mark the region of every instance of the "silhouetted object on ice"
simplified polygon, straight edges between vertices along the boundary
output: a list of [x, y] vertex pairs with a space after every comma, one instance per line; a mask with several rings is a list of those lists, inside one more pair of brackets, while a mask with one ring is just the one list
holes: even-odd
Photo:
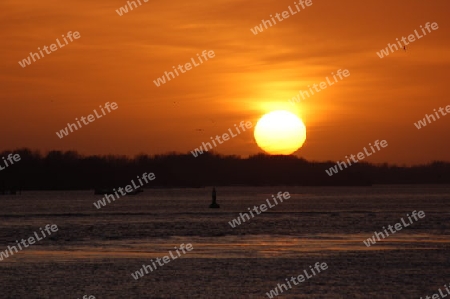
[[213, 187], [212, 194], [212, 202], [209, 206], [209, 208], [220, 208], [220, 205], [216, 203], [216, 192], [215, 187]]

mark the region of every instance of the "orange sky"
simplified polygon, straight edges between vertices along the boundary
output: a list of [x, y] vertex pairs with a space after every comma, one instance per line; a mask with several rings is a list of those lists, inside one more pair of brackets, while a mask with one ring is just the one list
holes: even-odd
[[[450, 105], [448, 94], [450, 35], [449, 2], [445, 0], [427, 1], [407, 0], [385, 1], [336, 0], [314, 1], [312, 6], [255, 36], [250, 30], [272, 14], [284, 12], [295, 0], [230, 0], [150, 1], [122, 16], [114, 11], [127, 3], [122, 0], [100, 1], [32, 1], [2, 0], [0, 4], [1, 67], [0, 94], [0, 150], [24, 147], [43, 150], [75, 150], [84, 154], [122, 154], [188, 152], [213, 136], [222, 134], [239, 122], [249, 120], [255, 123], [264, 114], [272, 110], [287, 109], [301, 116], [307, 128], [307, 142], [295, 154], [310, 160], [342, 160], [345, 155], [355, 154], [376, 139], [387, 139], [389, 146], [366, 160], [372, 162], [382, 162], [414, 164], [436, 160], [450, 161], [448, 131], [450, 116], [445, 117], [418, 131], [413, 124], [436, 108]], [[438, 22], [439, 29], [411, 44], [407, 52], [399, 51], [381, 59], [375, 54], [397, 38], [408, 35], [428, 22]], [[55, 133], [77, 118], [90, 114], [94, 109], [108, 101], [117, 102], [119, 109], [60, 140]], [[294, 106], [287, 101], [313, 83], [319, 83], [338, 69], [349, 69], [351, 76]], [[49, 45], [68, 31], [80, 31], [81, 38], [24, 68], [17, 63], [44, 45]], [[214, 50], [214, 58], [159, 87], [152, 82], [175, 65], [184, 64], [204, 50]], [[261, 152], [249, 131], [217, 147], [216, 151], [223, 154], [249, 155]]]

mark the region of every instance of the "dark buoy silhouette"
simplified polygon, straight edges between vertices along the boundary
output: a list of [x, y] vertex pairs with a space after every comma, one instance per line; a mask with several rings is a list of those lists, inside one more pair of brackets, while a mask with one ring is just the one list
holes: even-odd
[[215, 187], [213, 187], [212, 194], [212, 202], [209, 206], [209, 208], [220, 208], [220, 205], [216, 203], [216, 192]]

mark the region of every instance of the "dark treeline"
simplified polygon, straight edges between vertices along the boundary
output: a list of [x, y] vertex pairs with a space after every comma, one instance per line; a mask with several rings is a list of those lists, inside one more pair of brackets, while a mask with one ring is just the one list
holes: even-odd
[[[22, 149], [11, 152], [20, 154], [21, 160], [0, 171], [0, 190], [16, 189], [27, 190], [58, 190], [91, 189], [98, 187], [122, 187], [143, 174], [153, 172], [157, 178], [144, 187], [196, 187], [218, 185], [344, 185], [399, 184], [450, 184], [450, 162], [435, 162], [425, 165], [406, 167], [385, 164], [375, 165], [360, 162], [345, 169], [330, 177], [325, 171], [334, 166], [336, 162], [310, 162], [295, 156], [274, 156], [259, 154], [245, 158], [207, 153], [195, 158], [190, 154], [179, 154], [173, 153], [151, 156], [141, 154], [133, 158], [125, 156], [82, 156], [73, 151], [51, 151], [44, 155], [39, 152], [26, 149]], [[10, 151], [0, 153], [1, 165], [5, 166], [1, 157], [7, 157]]]

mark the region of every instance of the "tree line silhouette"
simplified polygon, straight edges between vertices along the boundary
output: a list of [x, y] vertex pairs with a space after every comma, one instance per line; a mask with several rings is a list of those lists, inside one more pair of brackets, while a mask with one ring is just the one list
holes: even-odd
[[20, 161], [0, 171], [0, 190], [65, 190], [92, 189], [102, 187], [118, 187], [126, 185], [132, 180], [146, 172], [154, 172], [156, 179], [144, 187], [153, 188], [249, 185], [254, 186], [292, 185], [305, 186], [360, 186], [376, 184], [450, 184], [450, 163], [437, 161], [425, 165], [405, 166], [359, 162], [331, 176], [324, 171], [336, 165], [334, 161], [318, 162], [311, 162], [295, 156], [274, 156], [263, 154], [258, 154], [245, 158], [233, 155], [222, 155], [212, 152], [208, 152], [196, 158], [189, 154], [170, 153], [150, 156], [145, 154], [129, 157], [123, 155], [83, 156], [74, 151], [50, 151], [45, 154], [25, 148], [14, 151], [5, 151], [0, 154], [0, 158], [12, 153], [21, 155]]

